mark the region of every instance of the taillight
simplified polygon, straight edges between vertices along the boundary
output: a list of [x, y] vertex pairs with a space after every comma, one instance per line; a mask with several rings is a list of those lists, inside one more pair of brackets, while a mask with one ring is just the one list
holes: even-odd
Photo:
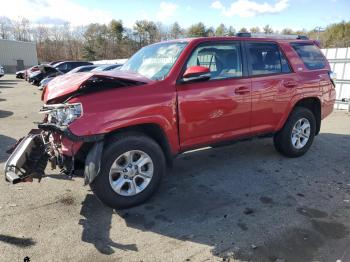
[[319, 48], [321, 48], [321, 44], [319, 40], [313, 40], [313, 43]]
[[328, 72], [328, 73], [331, 81], [334, 86], [335, 86], [335, 81], [337, 77], [337, 74], [335, 72], [331, 71]]

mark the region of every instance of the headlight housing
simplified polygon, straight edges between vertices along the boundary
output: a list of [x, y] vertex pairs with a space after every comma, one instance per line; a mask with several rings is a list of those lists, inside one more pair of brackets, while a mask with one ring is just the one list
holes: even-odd
[[47, 114], [47, 122], [50, 123], [60, 126], [67, 126], [73, 122], [73, 121], [82, 116], [83, 112], [82, 104], [81, 103], [77, 103], [71, 104], [66, 103], [64, 104], [57, 104], [47, 105], [43, 106], [39, 113], [42, 113]]

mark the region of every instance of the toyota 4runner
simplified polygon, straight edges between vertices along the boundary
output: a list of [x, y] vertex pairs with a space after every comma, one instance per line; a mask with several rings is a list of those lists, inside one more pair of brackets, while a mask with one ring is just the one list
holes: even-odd
[[141, 49], [118, 71], [81, 73], [57, 77], [46, 86], [42, 95], [44, 105], [40, 111], [45, 116], [40, 124], [14, 146], [5, 167], [5, 175], [8, 182], [15, 183], [43, 178], [48, 161], [52, 168], [60, 168], [62, 173], [72, 176], [80, 171], [84, 172], [85, 184], [89, 184], [96, 196], [107, 205], [114, 208], [127, 208], [144, 202], [155, 192], [174, 156], [191, 149], [221, 144], [257, 136], [272, 136], [276, 150], [287, 157], [298, 157], [307, 152], [320, 130], [321, 121], [332, 112], [335, 99], [335, 88], [329, 64], [319, 49], [316, 42], [298, 37], [280, 39], [246, 36], [216, 37], [176, 40], [154, 44]]

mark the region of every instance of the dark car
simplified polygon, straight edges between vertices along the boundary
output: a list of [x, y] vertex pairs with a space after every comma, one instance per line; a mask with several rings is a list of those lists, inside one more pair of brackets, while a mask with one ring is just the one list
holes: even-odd
[[70, 71], [75, 68], [82, 66], [88, 65], [92, 65], [94, 64], [90, 62], [78, 61], [63, 61], [65, 62], [61, 62], [53, 66], [55, 67], [55, 68], [64, 73], [66, 73]]
[[53, 66], [54, 66], [59, 63], [64, 61], [61, 60], [57, 60], [59, 61], [53, 61], [47, 64]]
[[41, 65], [40, 67], [39, 65], [39, 70], [31, 74], [28, 81], [33, 84], [38, 86], [43, 79], [50, 76], [55, 76], [63, 74], [63, 73], [56, 68], [48, 65]]
[[121, 64], [110, 64], [106, 65], [101, 65], [92, 70], [93, 72], [102, 71], [108, 71], [116, 69], [121, 67], [123, 65]]

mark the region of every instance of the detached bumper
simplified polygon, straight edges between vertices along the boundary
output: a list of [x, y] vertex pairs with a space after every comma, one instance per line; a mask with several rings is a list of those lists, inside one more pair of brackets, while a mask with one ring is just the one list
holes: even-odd
[[38, 175], [38, 169], [35, 170], [34, 167], [39, 168], [38, 161], [40, 161], [41, 157], [33, 156], [34, 151], [41, 150], [45, 152], [43, 149], [44, 143], [40, 133], [30, 133], [27, 137], [23, 138], [15, 147], [9, 158], [5, 164], [5, 180], [11, 183], [15, 184], [23, 181], [34, 174]]

